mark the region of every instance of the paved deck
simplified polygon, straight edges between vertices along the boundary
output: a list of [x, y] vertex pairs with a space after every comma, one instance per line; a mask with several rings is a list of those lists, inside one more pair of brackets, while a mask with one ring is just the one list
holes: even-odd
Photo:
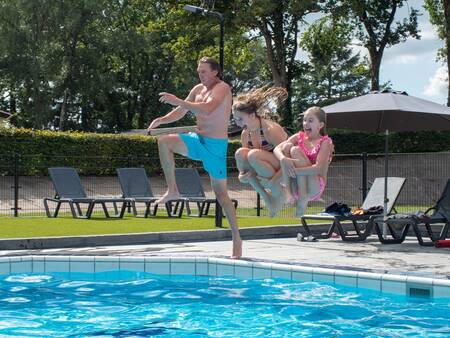
[[[254, 239], [244, 241], [244, 260], [257, 260], [335, 268], [365, 270], [384, 273], [407, 274], [426, 277], [450, 279], [450, 248], [420, 247], [415, 239], [407, 239], [404, 243], [397, 245], [383, 245], [373, 236], [365, 242], [359, 243], [352, 243], [344, 242], [339, 239], [330, 239], [313, 242], [299, 242], [294, 238]], [[0, 256], [23, 255], [125, 255], [139, 256], [228, 257], [231, 251], [231, 241], [193, 242], [184, 242], [160, 244], [138, 245], [104, 246], [77, 248], [26, 250], [0, 250]]]

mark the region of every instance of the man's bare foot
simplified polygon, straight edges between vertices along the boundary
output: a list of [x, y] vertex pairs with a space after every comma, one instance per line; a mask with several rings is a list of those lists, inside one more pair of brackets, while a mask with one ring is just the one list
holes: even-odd
[[249, 178], [253, 176], [253, 173], [250, 171], [246, 171], [244, 172], [240, 172], [238, 176], [239, 181], [244, 184], [249, 183]]
[[233, 240], [233, 245], [232, 254], [230, 258], [233, 259], [240, 259], [242, 256], [242, 241], [240, 238], [236, 240]]
[[162, 197], [155, 201], [155, 204], [164, 204], [170, 201], [179, 199], [182, 196], [178, 193], [170, 193], [167, 191]]
[[308, 200], [298, 200], [296, 206], [296, 215], [297, 217], [301, 217], [305, 214], [308, 202]]

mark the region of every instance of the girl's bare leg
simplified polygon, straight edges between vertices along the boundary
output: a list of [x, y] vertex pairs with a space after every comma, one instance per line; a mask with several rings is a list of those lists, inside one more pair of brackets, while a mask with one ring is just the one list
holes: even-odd
[[[269, 210], [269, 216], [274, 217], [282, 206], [284, 201], [280, 198], [282, 197], [280, 192], [281, 186], [279, 186], [279, 182], [271, 185], [267, 184], [268, 180], [275, 175], [275, 174], [280, 168], [278, 159], [271, 153], [267, 151], [258, 149], [254, 149], [248, 153], [248, 160], [252, 168], [256, 173], [257, 176], [252, 184], [257, 192], [259, 192]], [[266, 188], [270, 189], [271, 193], [267, 192]]]
[[[297, 175], [296, 180], [298, 188], [298, 195], [299, 197], [296, 204], [296, 216], [300, 217], [304, 215], [307, 208], [308, 203], [311, 197], [317, 194], [320, 190], [320, 186], [319, 182], [318, 175]], [[299, 168], [308, 166], [312, 165], [310, 161], [303, 152], [296, 148], [291, 151], [292, 157], [296, 159], [296, 167]]]
[[287, 170], [283, 164], [281, 166], [281, 183], [280, 183], [285, 189], [286, 193], [287, 203], [291, 203], [295, 202], [295, 199], [291, 183], [291, 178], [288, 173]]
[[238, 178], [240, 182], [245, 184], [249, 183], [249, 177], [255, 175], [255, 173], [252, 169], [248, 161], [248, 154], [250, 150], [251, 149], [245, 148], [239, 148], [236, 152], [235, 154], [236, 164], [239, 171], [239, 175]]
[[[292, 185], [291, 187], [292, 180], [285, 166], [285, 162], [281, 160], [280, 164], [281, 182], [281, 186], [286, 190], [284, 190], [286, 198], [287, 203], [294, 203], [296, 199], [295, 200], [294, 194], [295, 188], [294, 186], [294, 191]], [[296, 147], [290, 144], [285, 144], [283, 148], [281, 149], [284, 155], [289, 159], [291, 159], [291, 149], [297, 148]], [[274, 184], [275, 182], [276, 177], [271, 178], [271, 183]]]

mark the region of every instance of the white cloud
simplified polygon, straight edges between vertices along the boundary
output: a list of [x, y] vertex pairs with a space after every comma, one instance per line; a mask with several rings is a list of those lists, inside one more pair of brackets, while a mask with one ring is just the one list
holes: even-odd
[[432, 40], [439, 39], [436, 27], [432, 25], [429, 21], [429, 18], [427, 14], [426, 19], [426, 21], [419, 21], [420, 33], [422, 41], [423, 40]]
[[388, 57], [386, 57], [386, 63], [399, 64], [413, 64], [417, 63], [419, 59], [418, 55], [406, 54], [398, 54], [400, 55], [395, 55]]
[[405, 42], [386, 48], [383, 57], [383, 63], [388, 64], [394, 64], [415, 65], [420, 64], [427, 59], [436, 59], [437, 50], [443, 46], [443, 41], [439, 39], [436, 29], [430, 22], [428, 12], [423, 7], [423, 0], [409, 0], [407, 6], [404, 6], [398, 11], [396, 19], [400, 20], [407, 16], [411, 7], [419, 10], [421, 14], [418, 18], [419, 35], [421, 36], [420, 40], [409, 37]]
[[395, 64], [416, 64], [421, 62], [425, 59], [436, 58], [437, 50], [443, 46], [443, 41], [438, 38], [435, 28], [427, 21], [419, 21], [419, 26], [421, 39], [417, 40], [410, 37], [405, 42], [398, 44], [386, 49], [383, 62]]
[[446, 66], [442, 66], [436, 70], [434, 76], [428, 79], [428, 83], [425, 88], [423, 92], [425, 96], [433, 97], [437, 97], [441, 96], [445, 97], [447, 95], [448, 87], [448, 72]]

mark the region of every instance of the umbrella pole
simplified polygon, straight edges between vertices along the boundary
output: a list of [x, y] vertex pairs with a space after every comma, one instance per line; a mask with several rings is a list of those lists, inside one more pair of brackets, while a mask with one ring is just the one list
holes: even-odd
[[386, 223], [387, 219], [387, 205], [389, 201], [387, 192], [388, 188], [388, 155], [389, 143], [388, 145], [389, 130], [385, 130], [385, 172], [384, 177], [385, 175], [384, 190], [384, 194], [383, 215], [383, 237], [385, 237], [386, 239], [387, 233], [387, 227]]

